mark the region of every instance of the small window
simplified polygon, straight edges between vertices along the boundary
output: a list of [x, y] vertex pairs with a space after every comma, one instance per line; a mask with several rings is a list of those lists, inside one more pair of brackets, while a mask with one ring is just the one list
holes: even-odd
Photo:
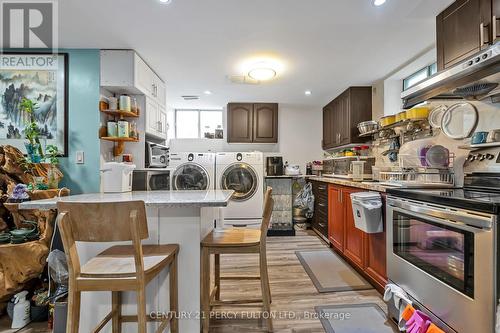
[[182, 139], [187, 138], [192, 138], [223, 139], [223, 115], [222, 110], [185, 110], [177, 109], [175, 112], [175, 122], [176, 138]]
[[404, 79], [403, 80], [403, 90], [406, 90], [415, 85], [421, 82], [435, 74], [437, 71], [437, 63], [434, 63], [412, 74]]

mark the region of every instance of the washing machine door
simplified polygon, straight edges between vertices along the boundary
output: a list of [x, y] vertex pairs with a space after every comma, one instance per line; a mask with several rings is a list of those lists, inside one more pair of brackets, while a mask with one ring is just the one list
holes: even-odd
[[243, 163], [235, 163], [225, 169], [221, 177], [221, 188], [225, 190], [234, 190], [235, 192], [232, 197], [232, 200], [237, 201], [245, 201], [253, 197], [258, 188], [258, 177], [254, 169], [249, 164]]
[[207, 171], [201, 166], [197, 164], [191, 163], [186, 163], [179, 166], [175, 171], [172, 178], [172, 190], [208, 190], [210, 181]]

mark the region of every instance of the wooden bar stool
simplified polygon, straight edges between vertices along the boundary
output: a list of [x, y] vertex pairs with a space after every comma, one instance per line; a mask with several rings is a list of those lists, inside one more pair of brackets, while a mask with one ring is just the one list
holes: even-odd
[[[160, 324], [156, 332], [162, 332], [170, 326], [172, 333], [178, 333], [178, 320], [176, 315], [178, 310], [177, 287], [177, 257], [179, 249], [178, 244], [160, 245], [141, 245], [142, 240], [148, 238], [148, 232], [145, 208], [143, 201], [131, 202], [83, 203], [58, 202], [59, 215], [57, 219], [68, 261], [69, 275], [69, 292], [67, 325], [66, 332], [75, 333], [79, 331], [81, 291], [112, 291], [112, 309], [92, 332], [99, 332], [111, 320], [113, 333], [119, 333], [123, 322], [138, 322], [138, 333], [146, 333], [147, 321], [159, 321]], [[169, 268], [170, 290], [170, 314], [164, 318], [152, 319], [146, 313], [146, 285], [165, 268]], [[81, 266], [75, 241], [94, 242], [111, 242], [132, 241], [132, 245], [116, 245], [107, 249]], [[121, 295], [123, 291], [135, 291], [137, 295], [137, 316], [126, 316], [121, 313]]]
[[[230, 305], [262, 303], [263, 311], [269, 314], [266, 319], [268, 332], [272, 332], [273, 328], [272, 319], [270, 313], [270, 309], [271, 297], [268, 274], [266, 252], [266, 244], [267, 232], [270, 221], [273, 208], [272, 189], [268, 187], [265, 194], [263, 215], [261, 228], [260, 230], [248, 229], [233, 229], [221, 231], [213, 231], [204, 238], [201, 243], [202, 251], [201, 265], [202, 301], [202, 313], [204, 314], [202, 321], [203, 333], [209, 333], [209, 325], [210, 313], [212, 306], [221, 305]], [[226, 277], [220, 276], [220, 254], [238, 254], [241, 253], [259, 253], [260, 271], [260, 276], [236, 276]], [[261, 284], [262, 299], [257, 299], [235, 300], [225, 301], [220, 299], [220, 280], [260, 280]], [[210, 255], [214, 253], [215, 265], [215, 287], [211, 292], [210, 287]]]

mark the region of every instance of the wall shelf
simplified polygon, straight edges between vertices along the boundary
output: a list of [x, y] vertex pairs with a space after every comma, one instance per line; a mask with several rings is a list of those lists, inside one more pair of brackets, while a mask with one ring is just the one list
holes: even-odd
[[99, 111], [101, 112], [108, 115], [116, 117], [125, 118], [138, 118], [139, 116], [139, 114], [124, 110], [112, 110], [107, 109]]
[[109, 141], [112, 142], [116, 143], [116, 144], [113, 151], [114, 152], [114, 156], [119, 156], [119, 155], [123, 154], [124, 148], [124, 143], [129, 142], [139, 142], [139, 140], [135, 138], [123, 137], [100, 137], [101, 140]]

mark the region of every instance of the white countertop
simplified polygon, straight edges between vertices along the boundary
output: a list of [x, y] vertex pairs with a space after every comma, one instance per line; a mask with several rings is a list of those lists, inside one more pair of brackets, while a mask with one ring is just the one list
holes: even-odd
[[310, 178], [310, 180], [328, 183], [351, 187], [359, 188], [369, 190], [371, 191], [386, 192], [386, 189], [390, 187], [384, 186], [377, 182], [356, 182], [349, 179], [338, 178], [328, 177], [316, 177]]
[[226, 207], [234, 191], [230, 190], [212, 190], [202, 191], [194, 190], [192, 191], [138, 191], [122, 193], [91, 193], [48, 199], [24, 202], [20, 204], [20, 209], [57, 209], [57, 201], [72, 202], [96, 203], [105, 202], [143, 201], [147, 207], [165, 208], [174, 207]]

